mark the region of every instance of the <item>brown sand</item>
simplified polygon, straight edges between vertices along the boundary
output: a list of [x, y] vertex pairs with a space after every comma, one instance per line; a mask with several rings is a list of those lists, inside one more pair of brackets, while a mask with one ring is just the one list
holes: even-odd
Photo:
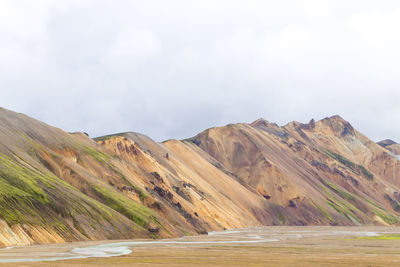
[[[136, 246], [131, 248], [133, 252], [128, 255], [118, 257], [65, 260], [53, 262], [18, 263], [0, 264], [0, 266], [131, 266], [244, 266], [356, 266], [400, 266], [400, 235], [400, 228], [370, 227], [267, 227], [228, 235], [214, 235], [184, 238], [188, 241], [202, 241], [253, 240], [259, 238], [278, 238], [282, 240], [277, 242], [230, 244], [153, 244]], [[14, 253], [28, 257], [36, 257], [40, 251], [54, 252], [67, 251], [74, 247], [99, 244], [105, 242], [89, 242], [85, 243], [74, 243], [59, 245], [38, 246], [0, 251], [0, 260], [5, 258]], [[366, 237], [374, 234], [366, 232], [378, 232], [383, 233], [384, 237]]]

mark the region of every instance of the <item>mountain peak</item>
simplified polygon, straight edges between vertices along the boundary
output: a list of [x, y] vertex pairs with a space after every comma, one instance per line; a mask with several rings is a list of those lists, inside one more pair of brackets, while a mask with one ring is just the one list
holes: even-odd
[[329, 117], [327, 117], [328, 119], [339, 120], [345, 121], [340, 115], [336, 114], [337, 115], [333, 115]]
[[250, 123], [250, 126], [255, 127], [268, 127], [272, 126], [274, 127], [278, 127], [280, 126], [275, 123], [272, 123], [268, 121], [263, 118], [260, 118], [254, 121], [255, 122]]
[[344, 120], [341, 116], [337, 115], [332, 116], [324, 118], [318, 122], [328, 126], [335, 132], [339, 133], [342, 137], [349, 135], [355, 135], [355, 131], [353, 127], [348, 121]]
[[339, 123], [347, 123], [349, 122], [344, 119], [339, 115], [332, 115], [334, 116], [326, 117], [320, 120], [320, 122], [324, 122]]
[[397, 144], [396, 142], [390, 139], [387, 139], [383, 140], [377, 143], [383, 147], [385, 147]]
[[264, 125], [269, 123], [268, 121], [263, 118], [260, 118], [256, 120], [249, 124], [252, 126], [255, 126], [260, 124]]

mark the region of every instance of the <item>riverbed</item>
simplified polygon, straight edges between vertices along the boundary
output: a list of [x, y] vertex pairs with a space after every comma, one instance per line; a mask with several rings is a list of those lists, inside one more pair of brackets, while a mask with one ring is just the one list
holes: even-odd
[[[86, 264], [95, 263], [100, 264], [112, 261], [114, 265], [125, 265], [127, 259], [136, 258], [144, 253], [151, 252], [148, 257], [161, 253], [160, 259], [153, 258], [154, 262], [149, 262], [150, 265], [162, 264], [171, 266], [184, 266], [185, 258], [184, 250], [191, 255], [197, 251], [206, 251], [210, 253], [198, 257], [200, 266], [206, 260], [206, 265], [213, 265], [213, 261], [207, 262], [207, 256], [214, 257], [216, 266], [220, 264], [219, 255], [223, 258], [225, 253], [235, 253], [235, 247], [238, 254], [250, 255], [246, 263], [261, 261], [263, 256], [273, 251], [275, 256], [277, 251], [289, 250], [294, 247], [296, 252], [307, 250], [317, 251], [334, 252], [346, 248], [342, 254], [347, 255], [361, 253], [367, 248], [374, 248], [378, 257], [380, 249], [383, 255], [389, 254], [398, 258], [400, 247], [400, 241], [395, 238], [390, 240], [379, 239], [380, 236], [400, 236], [400, 228], [392, 227], [308, 227], [259, 227], [227, 230], [220, 232], [211, 232], [207, 235], [181, 237], [181, 238], [158, 240], [135, 240], [78, 242], [62, 244], [43, 245], [23, 247], [15, 247], [0, 249], [0, 263], [15, 266], [19, 264], [38, 266], [45, 264], [67, 265], [79, 263]], [[265, 253], [259, 258], [250, 256], [255, 252], [265, 249]], [[196, 265], [196, 255], [190, 257], [190, 262], [185, 262], [189, 265]], [[133, 264], [147, 264], [145, 256], [142, 262], [130, 262], [129, 267]], [[179, 256], [175, 265], [172, 258], [174, 254]], [[226, 258], [226, 263], [230, 263], [230, 258]], [[376, 254], [369, 252], [369, 257]], [[168, 259], [161, 261], [163, 257]], [[234, 266], [236, 262], [231, 262]]]

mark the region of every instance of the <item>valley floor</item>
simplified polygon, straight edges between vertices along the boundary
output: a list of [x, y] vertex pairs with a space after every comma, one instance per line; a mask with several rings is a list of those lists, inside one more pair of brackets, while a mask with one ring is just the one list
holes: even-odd
[[[37, 262], [4, 263], [0, 266], [153, 266], [166, 266], [353, 266], [400, 266], [400, 228], [394, 227], [312, 227], [268, 227], [245, 229], [211, 233], [206, 236], [186, 237], [172, 240], [152, 241], [90, 242], [35, 246], [6, 249], [0, 250], [0, 261], [21, 260], [41, 260], [56, 257], [71, 257], [98, 256], [91, 258], [82, 258], [45, 262], [41, 261]], [[116, 257], [100, 257], [119, 253], [124, 255]]]

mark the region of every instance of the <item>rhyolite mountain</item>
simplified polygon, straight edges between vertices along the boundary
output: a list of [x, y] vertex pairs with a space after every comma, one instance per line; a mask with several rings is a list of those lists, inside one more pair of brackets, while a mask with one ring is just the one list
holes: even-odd
[[378, 144], [390, 151], [395, 155], [395, 156], [400, 155], [400, 144], [397, 143], [392, 140], [388, 139], [378, 142]]
[[386, 140], [377, 144], [353, 128], [350, 123], [337, 116], [305, 124], [294, 122], [282, 126], [260, 119], [250, 124], [242, 123], [208, 129], [187, 140], [170, 140], [159, 143], [144, 135], [132, 132], [110, 135], [93, 139], [83, 133], [68, 133], [22, 114], [0, 108], [0, 246], [50, 243], [83, 240], [174, 237], [230, 228], [270, 225], [394, 225], [400, 224], [400, 176], [399, 145], [392, 141]]

